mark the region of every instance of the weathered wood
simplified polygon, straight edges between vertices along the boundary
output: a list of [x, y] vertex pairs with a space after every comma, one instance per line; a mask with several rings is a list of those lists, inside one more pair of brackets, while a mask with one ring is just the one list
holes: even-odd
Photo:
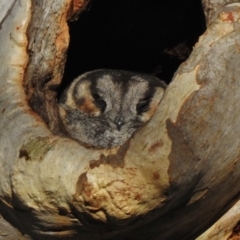
[[[200, 234], [231, 206], [239, 193], [238, 184], [240, 180], [240, 140], [239, 111], [240, 91], [239, 70], [240, 57], [238, 45], [240, 41], [240, 4], [231, 5], [223, 9], [196, 45], [189, 59], [180, 67], [168, 88], [155, 114], [148, 124], [134, 134], [133, 138], [119, 149], [105, 150], [97, 150], [87, 149], [72, 140], [53, 135], [42, 120], [31, 109], [28, 105], [22, 85], [24, 78], [26, 87], [32, 77], [37, 77], [37, 65], [46, 69], [41, 79], [49, 80], [46, 73], [51, 73], [51, 84], [58, 84], [61, 74], [54, 71], [61, 69], [62, 59], [56, 60], [52, 58], [52, 53], [58, 56], [60, 49], [64, 52], [67, 45], [62, 39], [67, 39], [66, 26], [70, 1], [58, 1], [60, 13], [62, 17], [61, 21], [52, 22], [51, 29], [64, 35], [51, 34], [50, 41], [48, 31], [42, 34], [44, 28], [33, 37], [42, 42], [41, 51], [33, 52], [28, 57], [29, 22], [32, 16], [30, 0], [17, 0], [8, 17], [3, 18], [0, 36], [1, 47], [0, 82], [0, 110], [1, 114], [0, 127], [0, 211], [7, 220], [23, 232], [28, 234], [34, 239], [126, 239], [192, 239]], [[56, 8], [50, 8], [48, 15], [54, 16]], [[34, 60], [37, 56], [41, 57], [41, 62]], [[30, 84], [28, 92], [36, 92], [29, 89], [35, 87]], [[63, 44], [63, 48], [57, 47], [59, 42]], [[30, 46], [34, 43], [30, 37]], [[49, 99], [44, 94], [43, 100]]]
[[225, 214], [211, 227], [204, 233], [199, 237], [198, 236], [197, 240], [235, 240], [239, 239], [239, 226], [238, 228], [236, 233], [234, 233], [234, 228], [239, 225], [240, 217], [240, 202], [238, 202]]
[[234, 3], [238, 3], [240, 1], [238, 0], [202, 0], [202, 3], [206, 19], [206, 21], [208, 25], [212, 24], [212, 20], [213, 22], [216, 16], [222, 8], [228, 4]]
[[0, 215], [0, 240], [30, 240], [31, 238], [29, 236], [25, 235], [15, 228]]
[[30, 105], [36, 113], [40, 115], [52, 131], [58, 133], [61, 126], [59, 120], [56, 102], [57, 92], [63, 74], [66, 57], [67, 48], [69, 43], [69, 36], [67, 22], [69, 20], [84, 9], [88, 1], [78, 0], [74, 1], [66, 0], [55, 1], [51, 0], [45, 1], [32, 0], [32, 14], [27, 33], [29, 45], [27, 50], [30, 56], [24, 79], [24, 86]]
[[[233, 235], [233, 230], [238, 221], [240, 220], [238, 208], [240, 202], [237, 202], [231, 209], [200, 237], [199, 236], [199, 240], [225, 239], [227, 240], [232, 233]], [[235, 3], [240, 2], [237, 0], [202, 0], [202, 2], [206, 18], [208, 25], [212, 24], [212, 20], [214, 19], [214, 15], [216, 15], [222, 8], [224, 6], [227, 4]]]
[[[1, 43], [5, 42], [7, 44], [2, 47], [0, 51], [1, 57], [0, 71], [1, 79], [1, 95], [4, 91], [8, 91], [8, 88], [5, 86], [6, 82], [16, 81], [16, 84], [19, 84], [19, 80], [24, 72], [24, 67], [26, 66], [28, 57], [25, 51], [27, 43], [27, 40], [24, 34], [26, 32], [26, 28], [30, 15], [27, 10], [25, 13], [26, 9], [30, 10], [30, 4], [26, 1], [27, 4], [22, 7], [19, 1], [15, 0], [11, 0], [7, 1], [0, 1], [0, 39]], [[26, 240], [30, 238], [25, 235], [15, 228], [0, 215], [0, 240]], [[1, 176], [5, 179], [9, 173], [5, 172], [6, 168], [10, 169], [13, 167], [6, 162], [4, 163], [4, 159], [7, 161], [11, 154], [11, 145], [9, 141], [5, 142], [6, 148], [2, 148], [0, 155], [0, 168]], [[10, 194], [11, 190], [7, 184], [1, 180], [0, 185], [1, 191], [1, 196]], [[1, 121], [6, 108], [5, 107], [2, 99], [0, 96], [1, 114]], [[16, 95], [23, 95], [21, 90], [19, 93], [14, 93], [11, 98], [14, 102]], [[5, 138], [3, 131], [0, 132], [1, 139]], [[18, 58], [14, 58], [13, 56], [15, 53]], [[11, 23], [6, 20], [11, 18]], [[12, 25], [14, 25], [16, 29], [12, 29]], [[13, 55], [9, 54], [9, 52], [14, 52]], [[15, 105], [21, 104], [16, 101]], [[18, 9], [18, 13], [16, 13], [16, 9]], [[17, 16], [13, 17], [15, 13]], [[8, 28], [11, 29], [10, 33]], [[1, 166], [5, 164], [5, 167]], [[11, 108], [12, 110], [15, 108]], [[1, 211], [2, 213], [5, 211]]]

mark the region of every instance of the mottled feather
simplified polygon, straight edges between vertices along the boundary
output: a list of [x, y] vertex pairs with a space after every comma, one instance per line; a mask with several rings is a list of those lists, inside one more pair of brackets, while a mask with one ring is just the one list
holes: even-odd
[[62, 95], [59, 101], [60, 114], [64, 125], [70, 137], [84, 144], [98, 148], [111, 148], [121, 145], [128, 140], [137, 129], [144, 123], [150, 119], [159, 103], [161, 99], [166, 86], [162, 81], [157, 78], [150, 75], [118, 70], [110, 70], [102, 69], [85, 73], [74, 80], [68, 88]]

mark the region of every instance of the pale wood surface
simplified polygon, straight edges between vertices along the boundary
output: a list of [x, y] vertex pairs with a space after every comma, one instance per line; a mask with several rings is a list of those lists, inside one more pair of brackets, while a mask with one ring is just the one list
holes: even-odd
[[31, 238], [26, 235], [22, 234], [20, 231], [15, 228], [0, 215], [0, 240], [30, 240]]
[[[22, 85], [28, 63], [28, 44], [26, 35], [31, 14], [31, 2], [18, 0], [14, 6], [10, 15], [3, 22], [0, 37], [1, 46], [0, 51], [1, 58], [0, 71], [0, 110], [1, 114], [0, 131], [0, 208], [9, 221], [35, 239], [96, 239], [123, 239], [127, 237], [131, 239], [191, 239], [201, 233], [226, 211], [235, 200], [235, 196], [239, 193], [238, 184], [240, 180], [240, 141], [238, 137], [240, 133], [239, 118], [240, 85], [239, 52], [238, 44], [240, 40], [240, 4], [227, 7], [220, 13], [200, 39], [189, 59], [180, 67], [168, 88], [154, 116], [148, 124], [137, 132], [130, 141], [118, 149], [106, 150], [97, 150], [87, 149], [72, 140], [53, 135], [39, 117], [29, 108]], [[36, 63], [42, 68], [55, 69], [61, 61], [42, 60]], [[52, 15], [56, 14], [56, 7], [62, 5], [64, 13], [71, 1], [58, 1], [48, 14]], [[49, 34], [48, 30], [41, 37], [42, 44], [48, 46]], [[60, 42], [68, 38], [64, 24]], [[46, 53], [30, 52], [31, 60]], [[61, 26], [57, 20], [51, 24], [59, 27], [50, 26], [58, 32]], [[66, 22], [67, 14], [63, 14], [61, 21]]]
[[238, 235], [238, 239], [233, 236], [231, 237], [234, 227], [239, 223], [240, 219], [240, 201], [239, 201], [225, 214], [211, 227], [199, 237], [195, 240], [235, 240], [240, 239], [239, 233]]
[[204, 11], [206, 17], [206, 21], [208, 25], [212, 24], [212, 22], [221, 9], [225, 6], [232, 3], [237, 3], [240, 1], [238, 0], [202, 0], [202, 3]]

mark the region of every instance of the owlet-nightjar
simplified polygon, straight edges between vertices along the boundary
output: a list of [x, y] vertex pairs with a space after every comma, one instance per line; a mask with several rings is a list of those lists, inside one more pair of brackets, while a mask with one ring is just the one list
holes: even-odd
[[86, 73], [76, 78], [65, 91], [60, 98], [59, 104], [60, 115], [67, 134], [72, 138], [88, 146], [92, 146], [96, 148], [112, 148], [121, 145], [128, 140], [137, 129], [151, 118], [163, 95], [166, 85], [159, 79], [150, 75], [125, 71], [119, 70], [113, 70], [101, 69]]

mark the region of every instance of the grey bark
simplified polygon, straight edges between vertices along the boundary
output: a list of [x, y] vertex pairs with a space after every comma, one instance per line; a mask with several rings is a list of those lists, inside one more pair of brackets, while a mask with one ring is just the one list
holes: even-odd
[[221, 9], [225, 6], [232, 3], [237, 3], [240, 1], [236, 0], [202, 0], [202, 3], [206, 19], [206, 21], [208, 25], [212, 24], [212, 22]]
[[[52, 129], [56, 129], [55, 116], [55, 86], [60, 82], [65, 53], [69, 38], [66, 21], [84, 6], [84, 1], [45, 1], [15, 0], [4, 6], [5, 11], [0, 11], [2, 22], [0, 36], [1, 47], [0, 84], [0, 211], [7, 221], [33, 239], [130, 239], [192, 239], [200, 234], [222, 215], [237, 199], [239, 192], [238, 185], [240, 180], [239, 125], [240, 72], [239, 67], [240, 58], [238, 45], [240, 41], [240, 5], [236, 4], [226, 7], [214, 18], [194, 49], [190, 57], [178, 70], [155, 114], [146, 126], [140, 130], [122, 147], [110, 150], [97, 150], [87, 149], [72, 140], [60, 137], [51, 133], [41, 118], [30, 108], [26, 98], [33, 102], [40, 99], [42, 108], [46, 113], [42, 116], [48, 123], [53, 119]], [[16, 230], [20, 240], [28, 237], [23, 236]], [[35, 24], [38, 18], [41, 23], [38, 29]], [[52, 16], [51, 25], [46, 25]]]

